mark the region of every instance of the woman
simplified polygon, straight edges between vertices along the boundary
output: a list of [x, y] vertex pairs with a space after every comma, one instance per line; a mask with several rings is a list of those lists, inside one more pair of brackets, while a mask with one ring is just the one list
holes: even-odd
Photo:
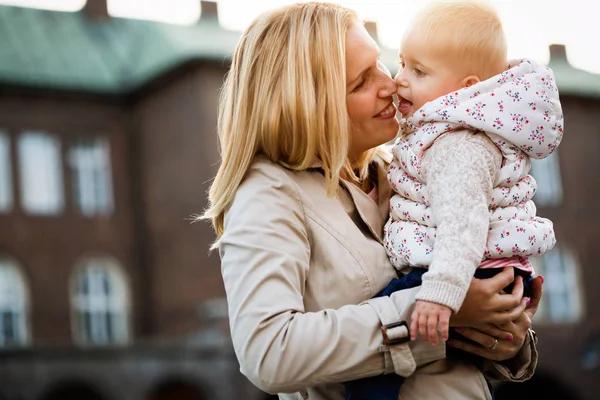
[[[270, 393], [279, 393], [281, 398], [344, 399], [343, 382], [391, 372], [408, 377], [401, 390], [402, 399], [443, 398], [491, 398], [482, 373], [471, 365], [445, 361], [445, 346], [407, 340], [409, 316], [414, 306], [415, 289], [400, 291], [384, 297], [372, 298], [396, 276], [381, 243], [383, 225], [387, 217], [390, 189], [386, 180], [386, 152], [379, 146], [393, 139], [399, 127], [392, 98], [397, 88], [384, 66], [378, 60], [378, 49], [352, 10], [325, 3], [306, 3], [287, 7], [259, 16], [244, 33], [238, 45], [222, 92], [218, 128], [223, 160], [209, 194], [210, 206], [203, 217], [211, 219], [217, 234], [234, 348], [243, 372], [258, 388]], [[451, 325], [465, 327], [463, 334], [474, 342], [454, 342], [455, 346], [489, 359], [483, 367], [487, 377], [513, 381], [528, 379], [535, 369], [537, 355], [529, 318], [535, 313], [541, 292], [541, 281], [536, 282], [530, 307], [525, 310], [527, 300], [521, 298], [522, 282], [517, 279], [512, 295], [498, 292], [515, 278], [509, 269], [489, 280], [474, 280], [460, 311], [451, 319]], [[473, 380], [460, 377], [478, 375], [481, 385], [472, 385]]]

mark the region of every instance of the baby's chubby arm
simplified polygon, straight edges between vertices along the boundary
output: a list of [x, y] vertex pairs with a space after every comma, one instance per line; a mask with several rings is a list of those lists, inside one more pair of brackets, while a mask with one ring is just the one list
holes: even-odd
[[431, 204], [431, 210], [437, 223], [437, 231], [433, 259], [428, 271], [423, 277], [423, 285], [416, 299], [448, 306], [453, 312], [457, 312], [463, 301], [476, 268], [481, 263], [487, 240], [489, 225], [489, 214], [488, 207], [495, 178], [500, 168], [502, 157], [500, 152], [485, 133], [462, 130], [440, 136], [424, 154], [422, 166]]

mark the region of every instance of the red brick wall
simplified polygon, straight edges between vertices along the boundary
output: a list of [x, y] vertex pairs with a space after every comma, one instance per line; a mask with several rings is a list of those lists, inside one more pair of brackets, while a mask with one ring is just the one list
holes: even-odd
[[[135, 299], [137, 277], [134, 230], [132, 216], [128, 161], [129, 141], [119, 106], [97, 101], [62, 97], [1, 95], [0, 100], [0, 129], [8, 130], [13, 148], [13, 166], [15, 207], [10, 214], [0, 214], [0, 251], [18, 261], [28, 282], [30, 293], [32, 342], [36, 345], [70, 343], [72, 338], [70, 316], [69, 283], [71, 275], [78, 262], [87, 255], [105, 254], [117, 259], [132, 284], [134, 315], [139, 314], [135, 308], [138, 303]], [[19, 206], [18, 164], [16, 150], [16, 137], [22, 130], [42, 130], [60, 138], [63, 157], [63, 171], [65, 210], [57, 216], [34, 216], [26, 214]], [[114, 190], [115, 214], [109, 217], [88, 218], [80, 215], [74, 207], [71, 190], [70, 171], [66, 158], [69, 140], [84, 135], [101, 135], [109, 138], [112, 161], [112, 174]]]
[[135, 108], [136, 129], [140, 137], [143, 202], [147, 235], [146, 248], [148, 256], [147, 265], [141, 267], [153, 269], [152, 292], [156, 319], [155, 330], [159, 335], [181, 335], [199, 329], [201, 323], [197, 313], [198, 305], [205, 299], [224, 296], [217, 253], [208, 254], [210, 244], [214, 239], [214, 235], [208, 223], [190, 224], [190, 215], [202, 212], [206, 205], [206, 195], [210, 180], [215, 174], [218, 160], [216, 128], [218, 91], [222, 84], [225, 71], [220, 65], [204, 64], [183, 71], [176, 79], [147, 95]]

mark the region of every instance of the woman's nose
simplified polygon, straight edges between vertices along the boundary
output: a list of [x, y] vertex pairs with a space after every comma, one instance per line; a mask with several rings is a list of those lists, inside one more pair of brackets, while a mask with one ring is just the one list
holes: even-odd
[[391, 77], [385, 76], [383, 84], [379, 92], [379, 96], [383, 98], [388, 97], [396, 93], [397, 89], [397, 84]]

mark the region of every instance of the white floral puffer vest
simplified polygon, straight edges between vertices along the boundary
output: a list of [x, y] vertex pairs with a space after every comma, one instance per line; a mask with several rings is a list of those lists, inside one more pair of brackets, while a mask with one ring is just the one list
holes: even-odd
[[[538, 159], [546, 157], [556, 149], [563, 137], [563, 116], [552, 70], [529, 60], [522, 60], [506, 71], [485, 81], [449, 94], [427, 103], [406, 121], [404, 134], [396, 143], [393, 150], [394, 158], [387, 176], [395, 192], [390, 204], [391, 216], [385, 228], [386, 248], [396, 268], [407, 266], [427, 266], [431, 264], [437, 222], [431, 212], [426, 185], [421, 175], [421, 162], [423, 154], [441, 134], [465, 128], [485, 132], [503, 154], [501, 168], [495, 180], [490, 205], [490, 229], [483, 259], [543, 254], [554, 246], [555, 239], [551, 221], [536, 216], [536, 209], [532, 199], [536, 189], [536, 181], [528, 174], [530, 167], [530, 157]], [[519, 238], [513, 236], [508, 241], [504, 234], [507, 228], [521, 233]]]

